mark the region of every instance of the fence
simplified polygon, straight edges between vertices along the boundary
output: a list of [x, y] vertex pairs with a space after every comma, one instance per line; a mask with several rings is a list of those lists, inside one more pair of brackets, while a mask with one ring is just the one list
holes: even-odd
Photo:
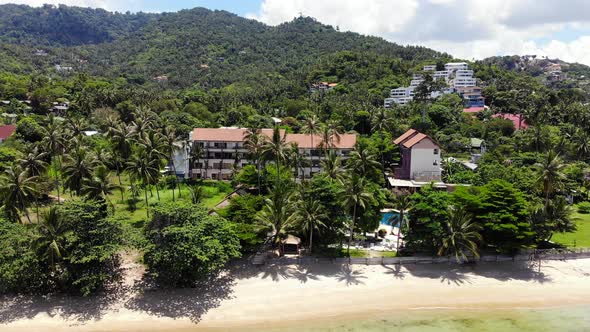
[[[326, 264], [345, 264], [378, 265], [387, 265], [428, 264], [455, 264], [460, 263], [453, 257], [439, 257], [423, 256], [401, 257], [353, 258], [333, 258], [307, 257], [281, 257], [267, 261], [274, 264], [287, 265]], [[517, 262], [528, 261], [551, 260], [562, 260], [586, 258], [590, 258], [590, 249], [549, 249], [545, 250], [524, 250], [515, 255], [482, 255], [478, 258], [470, 257], [468, 262]]]

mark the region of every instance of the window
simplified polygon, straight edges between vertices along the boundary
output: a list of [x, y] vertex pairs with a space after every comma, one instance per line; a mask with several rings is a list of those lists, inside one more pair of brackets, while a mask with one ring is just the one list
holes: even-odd
[[438, 149], [434, 149], [434, 155], [438, 155], [439, 154], [439, 150]]
[[437, 166], [438, 164], [438, 163], [435, 159], [433, 162], [433, 166]]

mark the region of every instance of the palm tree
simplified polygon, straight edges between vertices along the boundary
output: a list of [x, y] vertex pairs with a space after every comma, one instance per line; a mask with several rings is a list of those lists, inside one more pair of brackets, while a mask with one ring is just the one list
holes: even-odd
[[270, 140], [265, 140], [263, 150], [263, 156], [268, 160], [274, 159], [276, 163], [277, 169], [277, 181], [276, 186], [278, 187], [280, 184], [280, 170], [281, 166], [287, 157], [286, 133], [281, 134], [281, 129], [277, 126], [275, 126], [272, 136]]
[[152, 129], [152, 124], [153, 120], [151, 114], [145, 111], [139, 111], [135, 113], [135, 119], [131, 124], [134, 132], [136, 136], [137, 140], [143, 139], [147, 133], [149, 133]]
[[66, 161], [63, 170], [63, 174], [65, 178], [64, 185], [69, 189], [76, 192], [76, 193], [80, 197], [82, 188], [82, 183], [87, 179], [91, 177], [96, 166], [96, 161], [91, 153], [84, 147], [78, 144], [70, 154], [66, 155]]
[[43, 218], [37, 225], [37, 235], [32, 244], [38, 256], [44, 261], [48, 263], [54, 274], [55, 274], [58, 265], [62, 260], [65, 255], [65, 245], [67, 241], [68, 232], [70, 231], [66, 222], [59, 214], [57, 208], [52, 207], [46, 213]]
[[302, 181], [304, 178], [304, 170], [303, 168], [305, 163], [305, 159], [303, 157], [300, 153], [299, 147], [297, 143], [288, 144], [288, 148], [286, 156], [286, 164], [290, 167], [288, 168], [294, 169], [294, 174], [295, 180], [301, 174]]
[[[22, 158], [18, 160], [20, 166], [31, 176], [40, 177], [47, 169], [48, 165], [45, 160], [48, 154], [45, 152], [39, 150], [39, 146], [35, 146], [35, 147], [26, 152]], [[36, 195], [35, 200], [37, 218], [38, 220], [40, 216], [39, 211], [39, 205], [38, 200]]]
[[341, 137], [342, 129], [337, 120], [328, 120], [325, 125], [325, 128], [327, 128], [328, 137], [329, 139], [329, 146], [333, 147], [335, 145], [334, 142], [340, 143]]
[[22, 223], [19, 212], [24, 213], [29, 223], [31, 223], [30, 217], [27, 210], [27, 203], [38, 194], [36, 187], [37, 176], [29, 176], [28, 172], [17, 166], [18, 167], [8, 166], [0, 178], [0, 190], [2, 206], [7, 214], [8, 213], [13, 220], [17, 220]]
[[404, 222], [406, 221], [405, 214], [412, 207], [412, 203], [411, 197], [409, 193], [404, 191], [399, 195], [395, 198], [394, 204], [396, 208], [399, 211], [397, 239], [396, 250], [399, 252], [401, 232]]
[[[178, 140], [178, 137], [173, 127], [171, 126], [167, 126], [163, 128], [161, 141], [162, 143], [162, 147], [164, 151], [167, 156], [169, 162], [172, 166], [175, 181], [174, 182], [174, 186], [172, 190], [173, 201], [175, 201], [175, 194], [174, 192], [176, 188], [176, 166], [174, 162], [174, 153], [178, 150], [182, 148], [182, 147], [179, 148], [176, 144]], [[181, 191], [179, 188], [179, 197], [181, 197]]]
[[155, 186], [157, 194], [158, 202], [160, 199], [158, 181], [161, 175], [159, 171], [162, 163], [162, 160], [166, 158], [165, 147], [163, 144], [161, 133], [151, 130], [142, 136], [144, 137], [139, 140], [139, 144], [145, 151], [150, 164], [154, 167], [158, 169], [158, 172], [153, 174], [150, 184]]
[[311, 162], [310, 167], [310, 177], [311, 177], [313, 166], [313, 153], [316, 147], [314, 144], [314, 136], [318, 135], [320, 131], [320, 123], [316, 115], [314, 114], [306, 118], [303, 122], [302, 128], [303, 133], [310, 135], [311, 140], [310, 157]]
[[545, 207], [549, 204], [550, 195], [563, 187], [563, 182], [566, 178], [562, 171], [565, 166], [562, 162], [558, 154], [554, 151], [549, 151], [542, 162], [535, 164], [540, 173], [537, 182], [542, 186], [545, 199]]
[[544, 210], [544, 223], [549, 224], [550, 226], [550, 234], [546, 240], [550, 241], [554, 233], [559, 233], [572, 232], [576, 230], [576, 223], [575, 225], [576, 218], [573, 218], [573, 208], [567, 201], [565, 197], [560, 195], [551, 200], [551, 201]]
[[79, 138], [83, 136], [84, 135], [84, 131], [88, 126], [84, 118], [80, 117], [70, 117], [65, 123], [65, 128], [68, 132], [69, 136], [73, 138]]
[[301, 189], [298, 193], [294, 195], [293, 202], [295, 207], [294, 216], [294, 222], [297, 223], [303, 232], [309, 232], [309, 251], [312, 252], [313, 238], [313, 234], [314, 230], [320, 230], [321, 227], [325, 227], [323, 220], [327, 219], [327, 215], [324, 213], [323, 208], [320, 202], [309, 195], [304, 195], [305, 188], [303, 184]]
[[146, 214], [149, 219], [149, 206], [147, 193], [149, 184], [153, 183], [153, 179], [156, 178], [159, 173], [159, 167], [156, 167], [153, 163], [149, 158], [147, 153], [144, 149], [140, 149], [137, 153], [133, 155], [131, 159], [127, 164], [127, 169], [133, 182], [141, 182], [144, 186], [144, 191], [146, 207]]
[[443, 236], [441, 245], [438, 251], [438, 256], [449, 255], [453, 255], [459, 263], [468, 259], [466, 254], [473, 254], [476, 258], [479, 257], [478, 243], [483, 239], [479, 231], [481, 230], [481, 226], [473, 221], [471, 215], [467, 213], [462, 209], [450, 208], [448, 214], [448, 219], [446, 222], [446, 228], [445, 233]]
[[261, 174], [260, 176], [261, 168], [261, 163], [265, 148], [266, 140], [266, 136], [263, 136], [258, 129], [249, 129], [246, 133], [244, 139], [244, 147], [248, 150], [249, 154], [249, 159], [253, 161], [257, 170], [258, 184], [258, 193], [260, 196], [261, 190]]
[[366, 185], [366, 179], [355, 172], [351, 172], [345, 180], [340, 182], [343, 188], [340, 194], [342, 197], [342, 206], [349, 211], [353, 210], [351, 215], [352, 219], [350, 224], [348, 244], [347, 247], [347, 255], [350, 256], [350, 245], [352, 241], [357, 215], [357, 211], [359, 208], [364, 209], [369, 203], [372, 198], [371, 194], [365, 191]]
[[576, 152], [579, 157], [583, 160], [587, 160], [590, 156], [590, 134], [589, 134], [584, 130], [578, 130], [577, 135], [574, 136], [576, 147]]
[[272, 244], [274, 245], [278, 243], [280, 236], [284, 234], [288, 228], [292, 226], [294, 219], [294, 215], [292, 212], [292, 207], [289, 201], [289, 194], [285, 188], [275, 187], [270, 193], [269, 198], [265, 199], [265, 204], [262, 209], [256, 216], [256, 220], [263, 225], [272, 228]]
[[333, 151], [329, 151], [326, 157], [322, 162], [322, 167], [324, 175], [329, 179], [333, 181], [338, 181], [342, 179], [344, 173], [344, 169], [342, 166], [342, 159]]
[[354, 151], [350, 155], [347, 165], [349, 169], [363, 177], [370, 177], [371, 174], [375, 174], [375, 172], [381, 168], [381, 165], [374, 154], [363, 144], [357, 144]]
[[120, 188], [120, 186], [110, 182], [110, 173], [107, 168], [103, 165], [99, 165], [96, 169], [94, 173], [90, 178], [84, 179], [82, 189], [82, 193], [91, 199], [96, 200], [104, 199], [112, 208], [114, 212], [114, 206], [110, 200], [109, 197], [114, 191]]
[[50, 161], [53, 166], [54, 164], [54, 174], [58, 203], [61, 203], [60, 192], [60, 187], [59, 178], [62, 172], [61, 169], [61, 157], [65, 144], [63, 135], [63, 131], [59, 123], [55, 119], [53, 115], [49, 115], [46, 127], [42, 127], [42, 131], [43, 139], [42, 143], [46, 151], [50, 156]]
[[46, 160], [48, 153], [40, 150], [38, 145], [28, 150], [22, 158], [18, 160], [20, 166], [28, 172], [32, 176], [41, 176], [47, 169], [48, 165]]
[[[203, 157], [205, 152], [203, 146], [199, 143], [193, 142], [192, 144], [190, 143], [189, 142], [190, 146], [189, 152], [190, 160], [189, 164], [190, 164], [190, 177], [192, 180], [193, 176], [193, 173], [192, 173], [195, 161], [199, 161], [199, 160], [203, 159]], [[200, 176], [203, 177], [203, 164], [204, 163], [200, 162], [199, 163]]]
[[135, 132], [132, 126], [128, 126], [123, 123], [119, 121], [114, 121], [115, 125], [110, 127], [107, 132], [107, 136], [110, 140], [114, 151], [118, 158], [115, 164], [117, 170], [117, 174], [119, 181], [119, 185], [122, 186], [121, 173], [122, 170], [121, 163], [125, 164], [128, 160], [132, 152], [132, 148], [135, 141]]

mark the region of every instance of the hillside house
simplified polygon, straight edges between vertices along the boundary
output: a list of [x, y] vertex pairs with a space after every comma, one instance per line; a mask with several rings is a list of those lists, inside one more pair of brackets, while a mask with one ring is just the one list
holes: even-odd
[[396, 139], [393, 143], [400, 147], [401, 157], [401, 164], [399, 168], [395, 169], [395, 179], [411, 180], [429, 182], [432, 181], [440, 181], [441, 177], [441, 156], [439, 145], [432, 139], [428, 136], [413, 129], [411, 129]]

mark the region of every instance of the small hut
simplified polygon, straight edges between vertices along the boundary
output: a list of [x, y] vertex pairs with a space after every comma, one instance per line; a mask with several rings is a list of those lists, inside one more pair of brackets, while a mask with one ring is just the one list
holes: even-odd
[[301, 245], [301, 240], [300, 238], [293, 235], [287, 235], [286, 239], [281, 240], [281, 252], [283, 255], [288, 254], [294, 254], [298, 256]]

